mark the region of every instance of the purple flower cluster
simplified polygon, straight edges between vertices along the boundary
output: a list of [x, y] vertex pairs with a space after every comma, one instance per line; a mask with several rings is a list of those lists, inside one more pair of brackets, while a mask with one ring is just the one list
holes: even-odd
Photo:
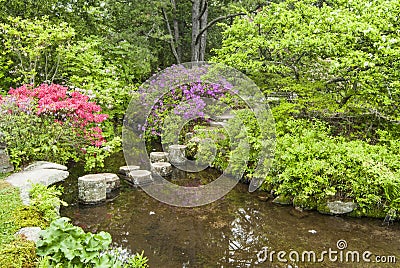
[[[229, 82], [222, 78], [209, 77], [207, 66], [203, 66], [193, 69], [186, 68], [180, 65], [176, 65], [169, 68], [160, 74], [153, 76], [151, 80], [142, 86], [139, 90], [141, 94], [141, 100], [146, 106], [151, 107], [151, 112], [144, 126], [140, 126], [142, 131], [146, 131], [150, 134], [160, 136], [163, 119], [171, 112], [181, 116], [185, 119], [205, 119], [205, 109], [207, 105], [202, 98], [220, 99], [230, 93], [232, 86]], [[161, 92], [167, 92], [160, 98], [158, 97]]]

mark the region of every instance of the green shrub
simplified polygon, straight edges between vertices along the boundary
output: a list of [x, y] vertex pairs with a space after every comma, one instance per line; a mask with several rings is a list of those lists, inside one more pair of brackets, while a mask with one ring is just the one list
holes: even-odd
[[1, 205], [0, 208], [0, 246], [10, 242], [15, 239], [14, 234], [19, 228], [18, 224], [15, 221], [13, 216], [14, 210], [21, 206], [22, 203], [19, 194], [19, 190], [13, 187], [5, 181], [0, 180], [0, 204], [8, 204], [6, 205]]
[[48, 227], [51, 222], [59, 217], [58, 209], [59, 209], [61, 205], [66, 206], [68, 204], [64, 202], [59, 198], [62, 194], [63, 190], [61, 187], [54, 187], [56, 186], [47, 187], [41, 184], [34, 184], [30, 190], [31, 204], [28, 206], [22, 206], [17, 209], [14, 213], [14, 217], [19, 226], [22, 227], [37, 226], [43, 228]]
[[41, 232], [42, 239], [36, 243], [37, 249], [37, 255], [41, 257], [48, 257], [48, 263], [50, 267], [93, 267], [146, 267], [147, 259], [141, 255], [134, 257], [129, 261], [130, 263], [125, 265], [117, 259], [117, 254], [106, 253], [112, 241], [110, 233], [105, 232], [101, 232], [97, 234], [85, 233], [80, 227], [74, 226], [70, 223], [68, 218], [59, 218], [51, 223], [49, 228]]
[[400, 211], [400, 175], [399, 171], [400, 163], [397, 156], [388, 147], [381, 145], [371, 145], [363, 141], [348, 141], [340, 137], [330, 137], [329, 130], [324, 124], [318, 121], [312, 122], [305, 120], [288, 120], [288, 132], [277, 139], [277, 148], [273, 166], [265, 181], [264, 188], [273, 190], [277, 193], [296, 199], [301, 203], [311, 203], [315, 201], [324, 203], [328, 200], [354, 200], [358, 205], [358, 209], [361, 214], [365, 214], [370, 210], [378, 207], [387, 212], [391, 210]]

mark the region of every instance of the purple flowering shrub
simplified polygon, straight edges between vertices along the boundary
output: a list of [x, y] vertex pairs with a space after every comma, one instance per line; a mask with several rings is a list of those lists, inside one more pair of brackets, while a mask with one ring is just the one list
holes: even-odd
[[[218, 79], [212, 78], [210, 83], [205, 75], [207, 72], [207, 67], [200, 67], [193, 71], [177, 66], [172, 66], [163, 73], [155, 77], [146, 85], [139, 90], [142, 100], [151, 110], [146, 122], [140, 129], [145, 132], [147, 139], [151, 139], [162, 135], [164, 122], [168, 116], [176, 117], [191, 122], [184, 127], [189, 131], [196, 124], [207, 122], [209, 118], [206, 110], [210, 108], [210, 100], [221, 101], [230, 104], [240, 102], [235, 100], [235, 94], [230, 83], [222, 78]], [[156, 97], [161, 91], [166, 92], [160, 98]]]

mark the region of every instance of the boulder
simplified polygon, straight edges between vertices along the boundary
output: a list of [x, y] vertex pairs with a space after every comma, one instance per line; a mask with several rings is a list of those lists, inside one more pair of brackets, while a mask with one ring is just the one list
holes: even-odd
[[67, 167], [66, 166], [55, 163], [44, 161], [37, 161], [28, 166], [23, 170], [28, 171], [45, 169], [51, 169], [62, 170], [66, 171], [67, 169]]
[[130, 173], [128, 177], [130, 182], [137, 186], [141, 186], [153, 183], [153, 179], [151, 175], [151, 172], [146, 170], [137, 170], [130, 172]]
[[330, 213], [336, 215], [344, 214], [352, 212], [353, 210], [357, 208], [357, 204], [353, 202], [350, 202], [335, 201], [331, 202], [327, 202], [327, 204], [326, 205], [329, 210]]
[[30, 201], [29, 196], [29, 192], [33, 184], [41, 184], [47, 186], [51, 185], [64, 180], [69, 176], [69, 172], [64, 170], [52, 169], [36, 169], [30, 170], [15, 173], [6, 178], [5, 180], [12, 185], [19, 188], [22, 201], [25, 205], [28, 205]]
[[168, 162], [170, 161], [169, 157], [169, 153], [165, 152], [151, 152], [150, 155], [150, 159], [151, 163], [164, 162]]
[[186, 161], [186, 150], [187, 146], [185, 145], [170, 145], [169, 148], [169, 152], [170, 162], [175, 165], [183, 165]]
[[164, 162], [155, 162], [157, 163], [152, 163], [151, 166], [152, 172], [158, 173], [161, 176], [167, 176], [172, 174], [172, 166], [170, 163]]

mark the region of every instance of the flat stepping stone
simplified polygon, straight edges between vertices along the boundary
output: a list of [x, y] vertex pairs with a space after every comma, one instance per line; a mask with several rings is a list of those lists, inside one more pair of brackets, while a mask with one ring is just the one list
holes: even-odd
[[153, 179], [150, 171], [144, 170], [136, 170], [130, 172], [128, 177], [130, 181], [131, 182], [135, 185], [137, 186], [141, 186], [153, 183]]
[[24, 171], [28, 171], [44, 169], [51, 169], [62, 170], [66, 171], [67, 169], [67, 167], [63, 165], [55, 163], [44, 161], [39, 161], [35, 162], [25, 168]]
[[152, 172], [158, 173], [159, 175], [164, 177], [172, 174], [172, 166], [170, 163], [164, 162], [156, 162], [151, 164], [152, 170]]
[[102, 175], [105, 177], [106, 185], [106, 193], [108, 194], [120, 188], [120, 181], [119, 177], [115, 174], [109, 173], [102, 173], [104, 174], [99, 174], [97, 175]]
[[170, 161], [169, 157], [169, 153], [165, 152], [151, 152], [150, 155], [150, 159], [151, 163], [164, 162], [168, 162]]
[[185, 153], [187, 146], [185, 145], [171, 145], [170, 144], [169, 149], [170, 162], [175, 165], [181, 165], [185, 163], [187, 159], [186, 156], [186, 151]]
[[58, 182], [65, 180], [69, 176], [69, 172], [64, 170], [52, 169], [33, 169], [35, 170], [22, 171], [11, 175], [5, 179], [9, 183], [13, 186], [20, 189], [20, 194], [23, 204], [28, 205], [30, 204], [29, 192], [33, 184], [41, 184], [45, 186], [49, 186]]
[[119, 168], [119, 172], [117, 173], [124, 175], [124, 176], [128, 176], [129, 172], [136, 170], [138, 170], [141, 168], [138, 166], [123, 166]]
[[106, 176], [103, 174], [89, 174], [78, 178], [78, 189], [79, 193], [78, 196], [81, 203], [90, 205], [102, 203], [106, 200], [107, 194]]

